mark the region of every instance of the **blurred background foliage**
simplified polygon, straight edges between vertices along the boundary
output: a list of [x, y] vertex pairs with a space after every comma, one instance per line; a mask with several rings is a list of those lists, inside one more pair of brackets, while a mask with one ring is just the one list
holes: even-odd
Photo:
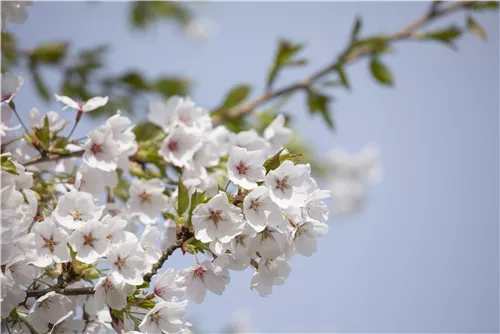
[[[337, 89], [353, 89], [345, 66], [362, 58], [368, 58], [368, 71], [376, 82], [383, 86], [393, 86], [395, 82], [393, 73], [381, 58], [394, 51], [393, 44], [403, 39], [410, 40], [439, 42], [455, 50], [457, 41], [464, 32], [470, 32], [486, 40], [484, 29], [473, 17], [474, 11], [497, 10], [498, 2], [464, 2], [452, 10], [447, 10], [457, 3], [435, 2], [430, 3], [429, 11], [418, 20], [398, 32], [388, 35], [363, 35], [362, 18], [357, 18], [353, 24], [349, 42], [344, 51], [323, 68], [301, 81], [276, 89], [273, 84], [282, 71], [308, 65], [308, 59], [300, 55], [306, 44], [282, 39], [278, 40], [274, 59], [270, 60], [266, 81], [266, 91], [251, 101], [252, 86], [239, 83], [227, 92], [221, 92], [220, 104], [211, 109], [214, 122], [225, 126], [236, 132], [253, 128], [260, 132], [264, 130], [295, 93], [304, 92], [304, 107], [312, 116], [319, 117], [333, 130], [335, 126], [332, 110], [334, 99], [333, 92]], [[40, 97], [47, 102], [52, 99], [54, 93], [68, 96], [76, 100], [86, 100], [94, 96], [110, 96], [109, 104], [89, 114], [92, 117], [108, 117], [119, 110], [131, 116], [139, 110], [146, 112], [149, 100], [166, 99], [174, 95], [189, 95], [193, 83], [192, 79], [177, 75], [159, 75], [155, 77], [148, 77], [138, 69], [124, 69], [119, 73], [112, 73], [107, 70], [107, 55], [110, 45], [99, 44], [83, 49], [66, 41], [46, 41], [28, 50], [23, 50], [18, 47], [15, 36], [7, 32], [2, 32], [2, 72], [17, 70], [26, 74], [25, 80], [32, 80]], [[147, 33], [147, 29], [160, 22], [167, 22], [183, 31], [196, 19], [191, 6], [181, 2], [151, 1], [128, 2], [129, 23], [135, 30]], [[320, 177], [324, 171], [311, 146], [305, 143], [297, 135], [287, 148], [290, 152], [303, 154], [303, 161], [310, 161], [315, 174]], [[458, 10], [467, 10], [466, 21], [459, 25], [455, 24], [424, 32], [419, 31], [426, 23]], [[57, 92], [51, 92], [42, 72], [48, 68], [57, 72], [61, 79]], [[285, 114], [289, 126], [293, 121], [290, 116]], [[97, 2], [88, 5], [99, 6]], [[148, 139], [138, 137], [139, 141]]]

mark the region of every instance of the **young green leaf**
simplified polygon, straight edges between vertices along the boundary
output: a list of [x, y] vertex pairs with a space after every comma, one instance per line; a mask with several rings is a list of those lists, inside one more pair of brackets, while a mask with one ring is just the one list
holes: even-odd
[[307, 103], [309, 108], [309, 112], [312, 114], [319, 113], [323, 118], [327, 124], [331, 129], [335, 129], [335, 125], [328, 109], [328, 105], [330, 97], [318, 93], [310, 89], [307, 96]]
[[235, 87], [227, 94], [223, 103], [223, 107], [228, 109], [233, 107], [237, 105], [243, 101], [249, 94], [252, 88], [248, 85], [239, 85]]
[[176, 210], [179, 216], [182, 216], [184, 212], [188, 209], [189, 205], [189, 197], [188, 190], [184, 185], [181, 180], [179, 180], [178, 189], [178, 196], [176, 202]]
[[384, 85], [393, 85], [393, 81], [392, 76], [388, 68], [381, 62], [376, 58], [372, 58], [371, 62], [370, 63], [370, 70], [374, 78], [380, 83]]
[[206, 192], [200, 192], [196, 191], [192, 194], [191, 199], [191, 204], [189, 212], [189, 216], [191, 217], [194, 210], [198, 204], [203, 203], [203, 202], [205, 199]]
[[353, 43], [357, 42], [362, 25], [362, 22], [360, 17], [356, 17], [356, 18], [351, 34], [351, 43]]
[[280, 40], [279, 43], [278, 49], [276, 53], [275, 58], [273, 62], [269, 71], [266, 87], [271, 87], [275, 80], [280, 69], [285, 66], [298, 66], [306, 64], [308, 60], [304, 59], [297, 60], [292, 58], [302, 49], [303, 45], [301, 44], [295, 44], [291, 42], [284, 40]]
[[479, 37], [484, 40], [486, 40], [486, 33], [483, 27], [478, 23], [470, 16], [468, 16], [466, 21], [468, 30]]
[[11, 174], [18, 175], [17, 169], [12, 161], [11, 161], [9, 156], [2, 156], [1, 159], [1, 170], [7, 172]]
[[280, 155], [284, 149], [284, 148], [279, 151], [273, 156], [269, 158], [264, 162], [263, 166], [264, 166], [266, 170], [266, 174], [270, 171], [275, 169], [279, 167], [280, 165]]
[[341, 83], [345, 88], [350, 89], [350, 85], [346, 74], [342, 66], [338, 66], [337, 69], [337, 70], [339, 77]]
[[435, 40], [446, 44], [455, 49], [456, 47], [454, 44], [454, 42], [457, 38], [461, 36], [462, 32], [463, 31], [459, 28], [454, 26], [448, 27], [450, 28], [429, 32], [424, 34], [423, 37], [429, 39]]

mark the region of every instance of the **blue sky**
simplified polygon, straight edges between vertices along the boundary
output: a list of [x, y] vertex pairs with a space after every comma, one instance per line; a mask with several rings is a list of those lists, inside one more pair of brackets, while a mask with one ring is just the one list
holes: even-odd
[[[190, 304], [188, 314], [204, 331], [218, 331], [229, 322], [235, 309], [247, 309], [256, 328], [262, 332], [495, 332], [499, 329], [499, 244], [498, 211], [499, 117], [498, 14], [474, 14], [488, 33], [487, 43], [469, 34], [459, 39], [459, 53], [435, 43], [404, 42], [397, 45], [394, 54], [383, 57], [395, 76], [396, 88], [382, 88], [369, 76], [367, 62], [360, 62], [346, 69], [353, 86], [352, 92], [337, 91], [334, 111], [338, 131], [330, 132], [320, 119], [308, 117], [302, 95], [294, 98], [285, 110], [295, 116], [294, 128], [321, 153], [340, 146], [355, 152], [371, 141], [381, 148], [384, 177], [383, 183], [370, 189], [370, 196], [362, 212], [354, 216], [330, 219], [330, 233], [320, 241], [319, 252], [311, 258], [296, 257], [292, 262], [292, 273], [284, 286], [276, 287], [273, 294], [263, 299], [249, 290], [250, 272], [234, 272], [231, 283], [222, 297], [210, 294], [201, 306]], [[192, 96], [197, 103], [209, 108], [218, 104], [226, 91], [236, 83], [251, 83], [257, 96], [262, 90], [278, 36], [308, 43], [304, 54], [311, 61], [307, 68], [289, 70], [279, 77], [278, 85], [299, 79], [331, 61], [343, 48], [356, 15], [363, 17], [363, 33], [391, 32], [423, 13], [427, 5], [423, 3], [332, 2], [328, 3], [208, 3], [194, 6], [197, 13], [218, 23], [220, 32], [212, 39], [200, 43], [185, 38], [175, 26], [160, 24], [144, 34], [131, 30], [127, 22], [127, 3], [87, 3], [39, 2], [29, 9], [30, 18], [23, 26], [10, 26], [25, 49], [47, 40], [70, 40], [73, 46], [81, 48], [104, 42], [113, 43], [107, 65], [111, 71], [121, 72], [134, 67], [152, 77], [161, 74], [183, 74], [196, 80]], [[61, 109], [54, 103], [47, 105], [38, 99], [29, 80], [15, 104], [26, 113], [34, 105], [43, 111]], [[192, 260], [176, 254], [170, 263], [177, 268], [192, 264]], [[83, 135], [102, 121], [92, 121], [79, 128], [76, 135]], [[464, 25], [464, 14], [457, 14], [437, 25], [452, 22]], [[146, 117], [143, 111], [137, 111], [137, 119]], [[46, 78], [57, 78], [49, 72]]]

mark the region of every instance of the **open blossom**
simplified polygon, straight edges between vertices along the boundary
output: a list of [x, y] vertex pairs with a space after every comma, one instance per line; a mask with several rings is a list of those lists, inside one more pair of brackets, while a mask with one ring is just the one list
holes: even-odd
[[253, 129], [246, 131], [242, 131], [238, 133], [229, 133], [229, 140], [231, 145], [247, 149], [248, 151], [267, 150], [269, 147], [269, 143], [263, 138]]
[[335, 150], [328, 155], [326, 161], [326, 179], [328, 183], [335, 211], [340, 214], [352, 212], [358, 210], [365, 198], [365, 190], [368, 185], [379, 182], [382, 176], [382, 170], [380, 165], [378, 148], [372, 145], [369, 145], [362, 149], [359, 153], [351, 155], [341, 150]]
[[266, 171], [263, 166], [264, 160], [263, 151], [248, 151], [244, 148], [241, 148], [233, 145], [230, 149], [229, 157], [227, 165], [228, 169], [228, 177], [233, 183], [247, 189], [253, 189], [257, 187], [257, 182], [264, 180]]
[[326, 204], [322, 200], [331, 197], [331, 190], [326, 190], [318, 189], [316, 182], [313, 180], [308, 190], [308, 193], [305, 204], [301, 209], [303, 218], [305, 219], [310, 218], [319, 222], [324, 222], [328, 220], [329, 210]]
[[[16, 77], [9, 73], [1, 73], [1, 105], [9, 104], [15, 96], [20, 90], [24, 82], [24, 78], [21, 76]], [[3, 2], [2, 5], [3, 8]]]
[[111, 309], [121, 310], [127, 306], [127, 296], [132, 295], [135, 290], [135, 287], [127, 284], [124, 282], [117, 282], [113, 276], [108, 276], [100, 278], [94, 289], [95, 293], [94, 292], [95, 304], [96, 310], [102, 310], [106, 303]]
[[52, 213], [52, 217], [61, 225], [69, 229], [74, 229], [82, 225], [91, 220], [98, 220], [101, 216], [105, 207], [95, 205], [93, 197], [89, 194], [84, 192], [72, 191], [60, 197], [57, 205], [55, 209]]
[[224, 192], [221, 192], [215, 196], [208, 202], [200, 204], [193, 210], [192, 221], [196, 238], [203, 242], [209, 242], [217, 240], [223, 243], [227, 243], [238, 234], [240, 233], [243, 227], [241, 209], [229, 203], [227, 196]]
[[134, 179], [132, 182], [129, 192], [130, 192], [130, 197], [127, 203], [132, 213], [133, 212], [140, 212], [144, 213], [150, 217], [154, 217], [168, 208], [168, 197], [163, 194], [165, 188], [164, 181], [157, 179], [152, 179], [145, 181]]
[[223, 268], [207, 260], [188, 268], [179, 270], [175, 281], [179, 287], [186, 287], [186, 295], [188, 299], [198, 304], [202, 303], [205, 297], [207, 289], [220, 296], [225, 291], [225, 285], [229, 282], [227, 277], [223, 274]]
[[292, 205], [293, 206], [299, 207], [303, 205], [307, 196], [307, 191], [311, 178], [309, 174], [310, 172], [310, 165], [294, 165], [292, 161], [286, 160], [276, 169], [269, 172], [265, 178], [265, 185], [269, 188], [271, 199], [279, 206], [285, 209]]
[[201, 130], [205, 130], [211, 127], [211, 121], [207, 111], [201, 108], [196, 106], [194, 102], [188, 97], [172, 96], [165, 103], [160, 101], [150, 102], [148, 117], [149, 121], [167, 130], [179, 125], [183, 125], [190, 128], [195, 128]]
[[287, 242], [285, 234], [279, 229], [267, 226], [262, 232], [258, 233], [252, 241], [254, 243], [254, 247], [259, 250], [261, 255], [267, 257], [277, 257], [285, 253], [286, 249]]
[[270, 153], [273, 154], [279, 151], [283, 147], [290, 142], [293, 136], [293, 130], [289, 128], [285, 127], [285, 118], [283, 114], [279, 114], [269, 125], [264, 131], [264, 138], [269, 141], [271, 146]]
[[92, 264], [100, 257], [106, 254], [110, 246], [110, 242], [107, 237], [108, 233], [101, 222], [97, 220], [91, 220], [77, 227], [68, 240], [76, 254], [76, 259], [82, 262]]
[[32, 307], [29, 312], [28, 321], [35, 330], [40, 333], [44, 333], [50, 330], [50, 324], [55, 324], [64, 315], [71, 311], [72, 303], [68, 297], [57, 293], [53, 291], [51, 291], [36, 300], [35, 304]]
[[21, 126], [21, 124], [16, 125], [12, 126], [8, 124], [10, 119], [12, 118], [12, 114], [13, 112], [11, 108], [6, 105], [2, 105], [1, 107], [0, 128], [0, 137], [4, 137], [7, 135], [6, 131], [13, 131], [19, 129]]
[[184, 317], [187, 305], [187, 301], [169, 302], [162, 301], [155, 305], [146, 315], [139, 326], [140, 332], [147, 334], [153, 334], [166, 332], [167, 333], [178, 333], [182, 328], [184, 324]]
[[296, 250], [300, 253], [305, 256], [312, 256], [317, 250], [317, 242], [316, 238], [325, 235], [328, 231], [328, 225], [317, 221], [308, 221], [301, 223], [297, 223], [290, 235], [290, 242], [294, 245]]
[[102, 218], [103, 227], [106, 231], [106, 238], [109, 240], [111, 244], [118, 244], [126, 241], [125, 227], [127, 226], [127, 220], [123, 219], [122, 215], [112, 216], [108, 214]]
[[44, 127], [45, 117], [47, 117], [50, 132], [56, 132], [62, 130], [67, 123], [63, 120], [59, 120], [59, 114], [53, 111], [49, 111], [42, 117], [38, 109], [34, 108], [28, 113], [28, 123], [32, 128], [36, 128], [40, 129]]
[[1, 28], [2, 32], [5, 30], [7, 23], [11, 22], [17, 24], [21, 24], [27, 20], [28, 16], [27, 9], [24, 7], [33, 5], [33, 1], [2, 1], [1, 4]]
[[42, 222], [36, 223], [32, 231], [35, 235], [35, 244], [38, 256], [37, 258], [33, 263], [35, 266], [42, 267], [48, 266], [54, 262], [58, 263], [70, 261], [70, 256], [69, 249], [66, 244], [67, 243], [68, 235], [63, 229], [55, 225], [51, 218], [47, 218]]
[[75, 188], [80, 191], [86, 192], [97, 198], [98, 198], [107, 187], [114, 188], [118, 185], [118, 177], [116, 171], [107, 172], [100, 169], [90, 167], [85, 164], [81, 164], [77, 172], [74, 185]]
[[176, 274], [174, 268], [168, 268], [163, 274], [157, 275], [153, 288], [154, 294], [165, 301], [171, 301], [176, 298], [181, 299], [185, 293], [185, 289], [178, 287], [175, 281]]
[[260, 186], [248, 194], [245, 198], [243, 204], [243, 210], [247, 224], [249, 224], [256, 232], [260, 232], [269, 224], [277, 225], [281, 223], [283, 219], [283, 215], [280, 208], [272, 200], [269, 195], [268, 187]]
[[81, 319], [73, 319], [74, 315], [74, 311], [70, 311], [58, 320], [53, 324], [49, 324], [49, 327], [51, 327], [49, 334], [70, 333], [75, 333], [83, 331], [85, 327], [85, 321]]
[[158, 153], [163, 156], [166, 161], [170, 162], [176, 166], [181, 167], [185, 166], [193, 157], [196, 151], [201, 147], [202, 143], [201, 138], [197, 131], [187, 128], [186, 126], [180, 125], [171, 130], [171, 131], [164, 140]]
[[145, 255], [143, 249], [137, 241], [131, 240], [118, 245], [112, 246], [111, 250], [107, 257], [107, 261], [110, 269], [110, 273], [117, 282], [125, 282], [132, 285], [139, 285], [143, 283], [143, 274], [146, 270]]
[[156, 246], [156, 242], [160, 239], [160, 233], [156, 227], [149, 225], [147, 225], [144, 230], [139, 241], [139, 243], [144, 251], [145, 257], [145, 262], [151, 266], [158, 261], [162, 253], [161, 249]]
[[134, 154], [137, 149], [137, 143], [135, 139], [135, 135], [132, 131], [133, 127], [131, 120], [127, 117], [121, 116], [120, 110], [118, 112], [107, 120], [105, 124], [107, 126], [110, 128], [113, 135], [113, 140], [118, 144], [120, 152], [124, 153], [128, 156]]
[[253, 275], [251, 283], [251, 289], [254, 290], [255, 289], [263, 297], [270, 294], [274, 285], [279, 285], [283, 284], [288, 277], [291, 270], [290, 266], [286, 260], [282, 257], [272, 258], [266, 257], [262, 257], [259, 261], [259, 265], [258, 270]]
[[94, 97], [86, 101], [82, 101], [78, 102], [66, 96], [62, 96], [55, 94], [55, 99], [65, 105], [64, 109], [69, 108], [74, 109], [80, 112], [88, 112], [94, 110], [107, 104], [108, 100], [108, 97]]
[[102, 125], [95, 130], [89, 133], [89, 141], [84, 145], [85, 150], [83, 157], [83, 161], [90, 167], [100, 169], [107, 172], [116, 170], [119, 156], [121, 154], [119, 145], [114, 139], [111, 127], [106, 125]]

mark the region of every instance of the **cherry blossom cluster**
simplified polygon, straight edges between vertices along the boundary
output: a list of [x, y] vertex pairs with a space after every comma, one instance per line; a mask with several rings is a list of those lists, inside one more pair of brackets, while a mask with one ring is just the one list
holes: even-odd
[[[119, 111], [81, 140], [70, 137], [85, 113], [107, 106], [108, 97], [95, 97], [85, 101], [76, 101], [66, 96], [54, 95], [67, 114], [74, 117], [73, 126], [68, 136], [60, 135], [70, 122], [61, 120], [59, 113], [51, 111], [43, 115], [36, 109], [29, 111], [25, 124], [16, 109], [14, 101], [23, 84], [23, 78], [2, 73], [1, 124], [2, 153], [1, 188], [1, 317], [10, 332], [62, 333], [71, 332], [103, 333], [112, 328], [119, 332], [138, 331], [145, 333], [190, 333], [193, 327], [184, 318], [188, 302], [203, 303], [208, 291], [222, 296], [232, 271], [250, 270], [254, 273], [249, 286], [263, 297], [272, 293], [274, 286], [283, 284], [291, 273], [290, 259], [295, 255], [311, 256], [318, 250], [317, 238], [327, 234], [329, 209], [324, 201], [331, 196], [331, 191], [320, 189], [311, 174], [311, 166], [300, 162], [300, 156], [283, 149], [293, 137], [293, 131], [285, 126], [285, 117], [278, 114], [261, 135], [253, 129], [234, 133], [222, 125], [214, 125], [208, 111], [196, 105], [190, 98], [176, 96], [150, 104], [147, 123], [141, 124], [150, 128], [146, 138], [138, 135], [137, 125]], [[335, 154], [330, 159], [330, 180], [338, 211], [347, 211], [361, 200], [363, 187], [376, 178], [378, 167], [375, 154], [362, 153], [364, 158]], [[168, 267], [168, 257], [178, 248], [191, 259], [192, 266], [178, 270]], [[359, 192], [343, 195], [355, 183]]]

